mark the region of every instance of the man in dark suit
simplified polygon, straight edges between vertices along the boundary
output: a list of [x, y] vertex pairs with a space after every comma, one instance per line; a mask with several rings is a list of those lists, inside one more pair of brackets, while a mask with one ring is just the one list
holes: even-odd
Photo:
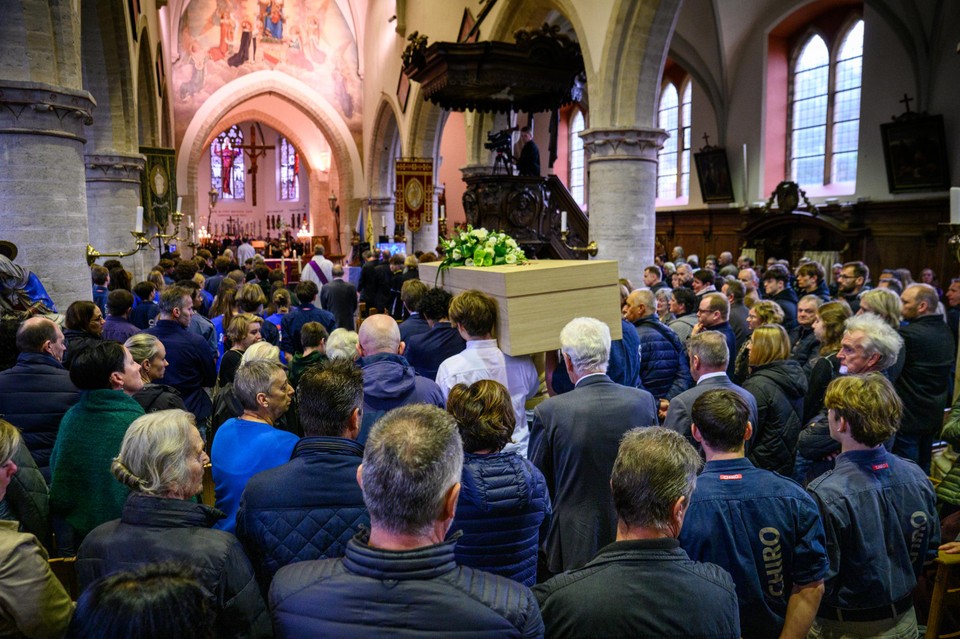
[[696, 385], [670, 400], [663, 426], [685, 435], [692, 444], [696, 445], [691, 432], [692, 406], [696, 399], [709, 390], [716, 389], [726, 389], [734, 391], [744, 399], [749, 408], [750, 423], [757, 423], [757, 402], [751, 393], [730, 381], [726, 373], [730, 355], [725, 336], [721, 333], [713, 331], [704, 331], [690, 337], [687, 346], [691, 373]]
[[521, 140], [523, 144], [518, 159], [517, 164], [518, 176], [540, 177], [541, 175], [539, 148], [533, 140], [532, 129], [528, 126], [521, 128]]
[[573, 391], [546, 400], [536, 408], [530, 437], [529, 458], [544, 473], [554, 506], [554, 514], [545, 544], [549, 572], [558, 573], [583, 566], [603, 547], [615, 540], [617, 516], [610, 491], [609, 481], [621, 437], [633, 427], [657, 425], [657, 414], [653, 396], [645, 390], [625, 387], [614, 382], [606, 375], [611, 341], [608, 326], [593, 318], [576, 318], [561, 330], [560, 340], [564, 363], [575, 386]]
[[352, 331], [355, 330], [355, 318], [358, 304], [357, 291], [356, 287], [351, 283], [344, 281], [344, 267], [337, 263], [332, 269], [333, 280], [321, 289], [321, 307], [332, 313], [336, 319], [336, 327]]

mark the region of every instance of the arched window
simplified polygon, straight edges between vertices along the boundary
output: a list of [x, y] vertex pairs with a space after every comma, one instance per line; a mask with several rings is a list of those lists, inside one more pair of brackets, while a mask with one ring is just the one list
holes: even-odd
[[228, 130], [223, 132], [215, 138], [211, 145], [210, 152], [211, 174], [211, 187], [218, 191], [220, 199], [244, 200], [245, 194], [244, 190], [245, 180], [244, 154], [240, 146], [244, 144], [242, 131], [238, 125], [234, 125]]
[[570, 157], [569, 188], [572, 196], [582, 209], [586, 210], [585, 172], [584, 167], [584, 152], [583, 141], [580, 136], [585, 127], [585, 120], [582, 112], [577, 108], [570, 120]]
[[673, 83], [668, 81], [662, 89], [658, 114], [658, 126], [666, 131], [669, 135], [658, 155], [658, 176], [657, 199], [669, 199], [686, 198], [689, 194], [690, 160], [690, 139], [692, 83], [687, 79], [682, 82], [680, 93]]
[[855, 182], [857, 165], [861, 80], [863, 48], [863, 20], [858, 20], [842, 41], [835, 67], [835, 83], [833, 117], [833, 148], [831, 172], [833, 182]]
[[863, 20], [858, 20], [840, 37], [840, 46], [831, 48], [821, 35], [812, 35], [802, 42], [795, 58], [791, 84], [792, 92], [790, 123], [789, 178], [806, 187], [843, 182], [855, 182], [858, 144], [863, 31]]
[[280, 185], [279, 191], [280, 195], [279, 199], [283, 201], [299, 201], [299, 177], [300, 161], [298, 152], [285, 136], [280, 136], [279, 141]]

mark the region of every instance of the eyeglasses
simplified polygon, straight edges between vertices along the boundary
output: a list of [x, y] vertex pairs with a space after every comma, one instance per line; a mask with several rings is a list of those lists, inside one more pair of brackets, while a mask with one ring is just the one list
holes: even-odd
[[716, 312], [718, 312], [710, 309], [699, 309], [695, 312], [697, 312], [697, 314], [706, 314]]
[[837, 276], [837, 279], [847, 280], [856, 279], [856, 276], [853, 275], [841, 274]]

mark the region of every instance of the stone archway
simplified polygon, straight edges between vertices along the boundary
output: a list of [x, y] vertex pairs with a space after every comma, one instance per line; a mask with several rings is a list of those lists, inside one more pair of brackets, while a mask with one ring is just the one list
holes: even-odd
[[[333, 162], [337, 166], [340, 179], [338, 198], [346, 209], [341, 216], [340, 238], [343, 243], [345, 232], [349, 237], [349, 229], [344, 222], [356, 218], [360, 200], [365, 193], [365, 182], [360, 155], [352, 134], [334, 107], [318, 92], [301, 81], [286, 75], [262, 71], [246, 75], [218, 89], [198, 110], [189, 124], [179, 147], [177, 170], [178, 185], [184, 186], [184, 212], [206, 212], [206, 200], [198, 201], [197, 167], [217, 128], [228, 114], [253, 98], [266, 95], [278, 98], [295, 107], [323, 136], [329, 143]], [[316, 199], [311, 191], [311, 199], [317, 207], [326, 197], [318, 194]], [[310, 166], [317, 166], [318, 162], [312, 161]], [[290, 140], [298, 139], [291, 134]]]

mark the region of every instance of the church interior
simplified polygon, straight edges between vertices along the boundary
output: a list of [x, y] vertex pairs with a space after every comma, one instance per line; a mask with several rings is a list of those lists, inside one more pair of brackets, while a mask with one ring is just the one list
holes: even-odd
[[[501, 0], [482, 3], [427, 0], [139, 0], [82, 2], [26, 0], [11, 7], [0, 29], [0, 134], [0, 235], [19, 247], [18, 265], [37, 273], [59, 305], [91, 296], [85, 261], [87, 244], [104, 254], [131, 251], [138, 206], [143, 206], [146, 235], [174, 233], [173, 213], [182, 212], [178, 249], [216, 240], [229, 232], [267, 239], [284, 233], [321, 239], [330, 254], [346, 256], [366, 226], [422, 252], [435, 249], [439, 236], [468, 221], [467, 180], [493, 172], [496, 154], [487, 147], [488, 134], [531, 123], [545, 178], [562, 196], [578, 241], [596, 241], [598, 259], [617, 260], [621, 276], [638, 281], [643, 268], [677, 244], [702, 256], [726, 250], [791, 260], [816, 251], [837, 261], [863, 260], [870, 268], [932, 268], [945, 279], [957, 273], [950, 228], [949, 187], [960, 182], [958, 32], [960, 4], [922, 0]], [[516, 31], [545, 29], [573, 41], [583, 58], [582, 92], [556, 109], [533, 113], [448, 110], [426, 99], [422, 85], [405, 75], [402, 55], [412, 33], [433, 42], [458, 43], [473, 26], [475, 40], [513, 42]], [[397, 159], [427, 159], [432, 183], [426, 214], [413, 225], [397, 207]], [[139, 281], [159, 259], [158, 240], [122, 261]], [[549, 245], [560, 226], [552, 199], [539, 203], [537, 237]], [[790, 204], [778, 189], [784, 182], [798, 185]], [[535, 78], [507, 78], [505, 91]]]

